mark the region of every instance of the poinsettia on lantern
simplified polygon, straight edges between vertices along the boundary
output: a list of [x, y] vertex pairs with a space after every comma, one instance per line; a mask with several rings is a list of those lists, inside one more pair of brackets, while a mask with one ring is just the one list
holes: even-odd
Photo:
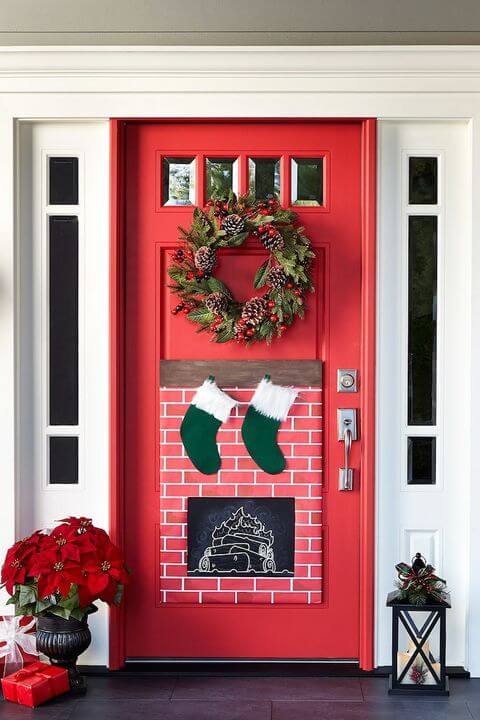
[[81, 692], [86, 688], [85, 682], [76, 669], [76, 659], [90, 645], [91, 636], [87, 621], [89, 615], [98, 610], [94, 602], [100, 600], [110, 604], [119, 605], [129, 576], [120, 550], [113, 544], [105, 531], [94, 526], [91, 519], [83, 517], [69, 517], [60, 521], [59, 525], [51, 531], [37, 531], [28, 537], [15, 543], [7, 552], [1, 572], [1, 584], [11, 596], [7, 604], [15, 604], [15, 615], [37, 616], [37, 649], [49, 657], [52, 663], [68, 669], [71, 687]]
[[410, 565], [403, 562], [396, 565], [398, 576], [398, 590], [390, 593], [387, 599], [387, 606], [392, 607], [393, 613], [392, 636], [392, 673], [390, 677], [389, 694], [449, 695], [448, 678], [446, 674], [446, 610], [451, 607], [449, 594], [445, 590], [446, 584], [444, 580], [436, 575], [433, 566], [427, 564], [421, 554], [417, 552]]

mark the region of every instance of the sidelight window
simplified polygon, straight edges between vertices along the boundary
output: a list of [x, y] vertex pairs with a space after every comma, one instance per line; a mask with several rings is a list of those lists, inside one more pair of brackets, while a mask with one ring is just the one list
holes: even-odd
[[[78, 485], [79, 409], [79, 256], [78, 157], [48, 157], [47, 170], [48, 178], [47, 236], [46, 241], [46, 264], [48, 271], [46, 294], [46, 332], [47, 342], [46, 365], [47, 373], [46, 432], [47, 481], [49, 485]], [[57, 214], [56, 206], [62, 206], [62, 214]]]
[[408, 161], [408, 178], [406, 214], [407, 254], [406, 270], [407, 288], [406, 296], [407, 300], [406, 395], [406, 481], [408, 486], [436, 484], [436, 461], [438, 429], [437, 421], [438, 413], [437, 403], [438, 365], [439, 234], [441, 227], [441, 209], [438, 203], [438, 158], [434, 156], [409, 156]]

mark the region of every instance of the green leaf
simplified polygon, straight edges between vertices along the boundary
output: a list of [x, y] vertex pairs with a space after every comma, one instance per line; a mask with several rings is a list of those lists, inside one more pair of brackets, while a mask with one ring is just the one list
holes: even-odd
[[236, 247], [241, 246], [249, 235], [249, 231], [246, 231], [233, 236], [232, 236], [227, 239], [222, 240], [222, 245], [226, 247]]
[[36, 594], [35, 590], [33, 586], [24, 585], [20, 585], [19, 597], [18, 601], [21, 606], [36, 602]]
[[65, 608], [59, 605], [55, 605], [50, 608], [49, 612], [57, 616], [61, 617], [65, 619], [69, 619], [71, 612], [68, 608]]
[[197, 322], [204, 324], [211, 324], [215, 318], [214, 314], [209, 311], [206, 307], [200, 306], [187, 314], [187, 318], [192, 321]]
[[117, 591], [114, 597], [113, 602], [116, 606], [120, 605], [122, 600], [124, 587], [123, 584], [119, 583], [117, 587]]
[[233, 331], [227, 328], [225, 328], [215, 335], [214, 340], [215, 342], [220, 343], [224, 343], [234, 339], [234, 335]]
[[16, 596], [11, 596], [6, 602], [5, 604], [7, 605], [11, 605], [11, 604], [15, 605], [17, 601], [17, 600]]
[[86, 614], [85, 610], [80, 608], [76, 608], [71, 611], [70, 616], [80, 621], [82, 621], [84, 618]]
[[230, 297], [230, 293], [227, 287], [219, 280], [216, 278], [212, 277], [207, 280], [209, 290], [211, 293], [220, 292]]
[[45, 599], [43, 600], [37, 600], [35, 607], [35, 614], [37, 615], [45, 611], [52, 606], [52, 604], [49, 599]]
[[254, 288], [258, 289], [266, 285], [266, 279], [271, 266], [271, 260], [270, 258], [264, 262], [257, 271], [254, 278]]

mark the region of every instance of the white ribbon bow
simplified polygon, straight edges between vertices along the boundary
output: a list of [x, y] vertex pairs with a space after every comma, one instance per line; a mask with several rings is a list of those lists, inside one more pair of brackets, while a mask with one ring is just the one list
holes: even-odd
[[0, 659], [5, 658], [3, 677], [23, 669], [23, 656], [21, 650], [27, 654], [38, 656], [36, 645], [36, 633], [28, 633], [35, 625], [35, 617], [31, 622], [26, 625], [20, 626], [21, 618], [13, 616], [4, 616], [0, 621]]

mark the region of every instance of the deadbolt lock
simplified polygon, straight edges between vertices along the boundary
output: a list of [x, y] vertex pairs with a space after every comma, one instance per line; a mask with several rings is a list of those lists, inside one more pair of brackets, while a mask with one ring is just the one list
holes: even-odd
[[347, 393], [356, 392], [358, 391], [357, 373], [357, 369], [337, 369], [337, 392]]

